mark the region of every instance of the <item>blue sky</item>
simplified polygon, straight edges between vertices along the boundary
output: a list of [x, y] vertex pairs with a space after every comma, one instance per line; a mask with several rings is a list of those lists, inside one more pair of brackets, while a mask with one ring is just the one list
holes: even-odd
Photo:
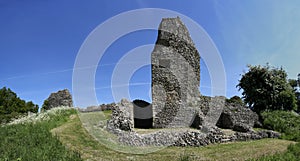
[[[221, 55], [225, 68], [227, 80], [227, 89], [226, 96], [230, 97], [241, 93], [235, 87], [242, 74], [246, 69], [246, 64], [264, 64], [268, 62], [272, 65], [279, 67], [281, 66], [288, 72], [289, 78], [295, 78], [300, 71], [300, 53], [300, 1], [289, 0], [284, 3], [278, 0], [268, 0], [262, 1], [258, 0], [246, 1], [231, 0], [227, 1], [180, 1], [123, 1], [105, 0], [101, 1], [57, 0], [48, 1], [44, 0], [30, 0], [26, 1], [10, 0], [0, 0], [0, 87], [6, 86], [16, 92], [22, 99], [29, 100], [41, 105], [51, 92], [66, 88], [72, 91], [72, 72], [77, 53], [87, 36], [99, 25], [113, 16], [129, 10], [144, 8], [162, 8], [176, 11], [189, 17], [202, 26], [210, 36], [216, 45]], [[110, 79], [114, 65], [125, 53], [136, 47], [146, 44], [155, 43], [157, 32], [152, 30], [147, 30], [131, 33], [119, 39], [110, 46], [101, 60], [97, 69], [95, 86], [99, 104], [113, 102], [110, 86]], [[139, 84], [130, 87], [131, 99], [140, 98], [150, 101], [151, 99], [149, 92], [151, 75], [149, 66], [140, 69], [133, 76], [130, 82]], [[210, 95], [210, 79], [205, 64], [201, 61], [201, 94]]]

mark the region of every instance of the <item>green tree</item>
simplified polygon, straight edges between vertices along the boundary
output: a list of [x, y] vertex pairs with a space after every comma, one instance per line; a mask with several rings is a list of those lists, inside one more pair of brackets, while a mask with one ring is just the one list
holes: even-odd
[[49, 103], [48, 100], [45, 100], [43, 103], [41, 110], [41, 111], [45, 111], [50, 109]]
[[251, 108], [258, 113], [267, 109], [274, 110], [295, 110], [297, 107], [296, 102], [296, 98], [292, 88], [287, 80], [287, 73], [281, 68], [277, 68], [271, 67], [267, 64], [266, 66], [253, 66], [249, 65], [248, 67], [249, 69], [242, 77], [237, 86], [239, 90], [243, 89], [243, 96], [244, 100], [249, 106]]
[[298, 89], [297, 91], [298, 85], [298, 81], [294, 79], [289, 79], [289, 83], [293, 89], [295, 96], [296, 94], [297, 101], [298, 111], [300, 111], [300, 107], [299, 109], [300, 105], [300, 93]]
[[245, 105], [242, 99], [238, 96], [234, 96], [229, 99], [226, 99], [226, 102], [229, 103], [237, 104], [241, 105]]
[[27, 102], [26, 103], [26, 107], [27, 111], [33, 112], [34, 113], [38, 112], [38, 107], [39, 109], [38, 105], [35, 104], [31, 101]]
[[31, 112], [37, 112], [38, 110], [38, 105], [35, 104], [31, 101], [27, 102], [19, 98], [16, 93], [14, 93], [11, 89], [4, 87], [1, 89], [0, 90], [0, 123], [5, 123], [18, 116], [24, 113]]
[[296, 91], [297, 84], [297, 80], [293, 79], [289, 79], [288, 81], [292, 88]]

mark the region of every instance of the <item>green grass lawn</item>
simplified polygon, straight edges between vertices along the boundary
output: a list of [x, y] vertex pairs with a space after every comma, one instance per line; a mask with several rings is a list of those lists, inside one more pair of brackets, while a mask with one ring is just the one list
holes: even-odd
[[[190, 160], [244, 160], [263, 157], [261, 156], [271, 155], [284, 152], [290, 144], [295, 142], [285, 140], [275, 139], [265, 139], [253, 141], [210, 145], [205, 147], [173, 147], [161, 148], [160, 150], [156, 147], [141, 148], [137, 147], [121, 146], [116, 142], [116, 137], [104, 130], [106, 122], [110, 115], [109, 111], [103, 112], [82, 113], [71, 115], [69, 120], [62, 125], [51, 130], [52, 133], [58, 136], [62, 143], [72, 150], [80, 152], [82, 159], [87, 160], [162, 160], [166, 161], [183, 160], [187, 159]], [[133, 153], [141, 153], [147, 151], [154, 151], [156, 152], [145, 154], [130, 154]], [[140, 132], [144, 133], [141, 129]]]

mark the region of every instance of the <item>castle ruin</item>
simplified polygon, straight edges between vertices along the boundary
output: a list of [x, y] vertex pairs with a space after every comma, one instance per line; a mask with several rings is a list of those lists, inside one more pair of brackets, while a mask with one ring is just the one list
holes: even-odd
[[194, 44], [186, 27], [181, 21], [179, 17], [175, 18], [163, 18], [159, 26], [158, 37], [153, 51], [151, 56], [152, 70], [152, 97], [153, 119], [153, 126], [157, 128], [174, 127], [189, 127], [195, 114], [195, 110], [199, 105], [200, 94], [199, 90], [200, 80], [200, 56]]
[[[203, 146], [214, 143], [222, 143], [232, 141], [238, 141], [253, 140], [265, 138], [276, 138], [280, 136], [279, 133], [269, 130], [254, 131], [252, 128], [259, 123], [258, 117], [255, 113], [241, 105], [225, 103], [225, 97], [215, 97], [201, 96], [199, 91], [200, 81], [200, 56], [192, 40], [186, 27], [181, 21], [179, 17], [175, 18], [163, 18], [159, 26], [158, 37], [151, 56], [152, 70], [152, 105], [142, 100], [134, 100], [132, 103], [124, 99], [113, 108], [111, 119], [107, 121], [106, 129], [110, 132], [116, 134], [119, 142], [125, 145], [136, 146]], [[137, 128], [174, 128], [174, 130], [167, 130], [157, 129], [158, 131], [152, 133], [142, 134], [137, 133], [134, 129]], [[217, 127], [216, 124], [221, 127], [233, 129], [235, 132], [231, 134], [223, 133], [223, 130]], [[192, 128], [180, 128], [182, 127], [194, 127]]]

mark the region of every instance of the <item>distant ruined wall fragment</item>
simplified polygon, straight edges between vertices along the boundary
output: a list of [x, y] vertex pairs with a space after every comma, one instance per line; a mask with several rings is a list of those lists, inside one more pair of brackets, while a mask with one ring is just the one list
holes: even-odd
[[72, 96], [68, 90], [69, 89], [66, 89], [62, 90], [57, 91], [59, 92], [51, 93], [49, 97], [45, 100], [42, 108], [46, 110], [48, 110], [55, 107], [65, 106], [66, 107], [73, 107], [73, 105]]

